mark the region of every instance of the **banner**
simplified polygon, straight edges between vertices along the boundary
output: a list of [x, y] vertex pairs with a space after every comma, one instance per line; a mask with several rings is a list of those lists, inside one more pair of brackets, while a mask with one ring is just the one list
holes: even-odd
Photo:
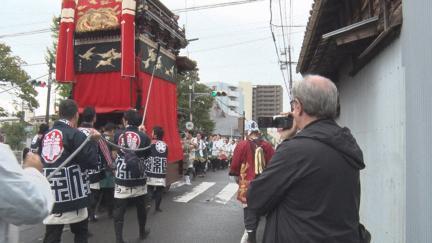
[[74, 46], [76, 50], [75, 61], [75, 68], [77, 73], [88, 73], [107, 72], [120, 71], [121, 61], [120, 42], [116, 41], [117, 42], [107, 42], [91, 44], [82, 44]]
[[[138, 44], [139, 45], [138, 58], [140, 62], [140, 70], [147, 73], [151, 74], [153, 70], [157, 56], [157, 44], [149, 39], [142, 36], [140, 36]], [[175, 55], [163, 48], [161, 48], [157, 62], [155, 72], [155, 76], [168, 81], [172, 82], [176, 82], [176, 75], [177, 71], [175, 62], [176, 58]]]

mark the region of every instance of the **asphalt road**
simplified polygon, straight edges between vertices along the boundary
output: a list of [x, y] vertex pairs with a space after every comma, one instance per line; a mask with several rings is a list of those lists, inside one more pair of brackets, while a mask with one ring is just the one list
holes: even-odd
[[[205, 178], [196, 178], [191, 185], [182, 185], [164, 194], [161, 208], [164, 212], [156, 213], [152, 207], [148, 214], [147, 226], [150, 230], [150, 234], [145, 242], [154, 243], [229, 243], [239, 243], [244, 231], [243, 220], [243, 210], [235, 195], [236, 185], [231, 182], [227, 174], [227, 170], [213, 172], [208, 172]], [[98, 222], [89, 224], [89, 229], [93, 236], [89, 238], [89, 242], [115, 243], [113, 221], [104, 213], [100, 213]], [[44, 225], [21, 227], [20, 243], [41, 243], [44, 232]], [[131, 207], [127, 212], [125, 218], [124, 235], [126, 240], [134, 242], [138, 236], [138, 228], [135, 209]], [[62, 243], [73, 243], [73, 235], [66, 226], [63, 235]], [[258, 238], [260, 238], [264, 222], [261, 222]]]

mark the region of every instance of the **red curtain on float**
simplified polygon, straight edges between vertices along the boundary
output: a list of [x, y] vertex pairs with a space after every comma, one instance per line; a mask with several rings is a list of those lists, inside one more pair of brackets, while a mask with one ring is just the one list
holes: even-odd
[[[168, 145], [169, 152], [168, 157], [168, 161], [172, 162], [182, 160], [183, 158], [183, 152], [179, 133], [177, 125], [177, 97], [176, 84], [156, 77], [155, 76], [152, 85], [146, 118], [146, 127], [149, 132], [152, 128], [157, 125], [162, 127], [165, 131], [164, 140]], [[147, 94], [150, 82], [151, 75], [143, 72], [139, 72], [139, 79], [142, 83], [143, 91], [142, 105], [144, 110], [145, 103], [147, 98]]]
[[[107, 73], [77, 74], [73, 92], [74, 100], [78, 103], [80, 110], [87, 106], [94, 106], [97, 113], [107, 113], [117, 111], [124, 111], [131, 108], [130, 95], [130, 84], [129, 79], [123, 79], [120, 72], [111, 72]], [[183, 154], [180, 137], [177, 126], [177, 103], [176, 84], [165, 80], [154, 77], [146, 117], [146, 127], [150, 135], [152, 127], [157, 125], [163, 128], [165, 132], [164, 140], [169, 147], [168, 162], [175, 162], [183, 159]], [[139, 72], [138, 76], [142, 86], [142, 98], [143, 110], [145, 105], [148, 88], [150, 81], [151, 75], [143, 72]], [[133, 103], [135, 105], [137, 84], [134, 81], [133, 88]]]
[[[74, 100], [76, 101], [81, 109], [87, 106], [94, 106], [97, 113], [107, 113], [117, 111], [124, 111], [131, 108], [130, 87], [130, 80], [121, 78], [120, 72], [107, 72], [105, 73], [96, 73], [76, 74], [76, 83], [74, 84], [73, 95]], [[132, 96], [133, 104], [135, 104], [136, 96], [136, 92], [132, 92]], [[133, 91], [136, 91], [136, 86], [133, 82]]]

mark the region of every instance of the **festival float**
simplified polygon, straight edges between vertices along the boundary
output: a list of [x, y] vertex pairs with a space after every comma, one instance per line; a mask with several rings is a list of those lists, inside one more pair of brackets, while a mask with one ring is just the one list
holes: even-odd
[[165, 131], [165, 141], [169, 146], [167, 183], [171, 183], [181, 177], [183, 154], [177, 120], [176, 73], [194, 69], [197, 64], [187, 58], [178, 56], [179, 51], [187, 46], [188, 42], [185, 36], [185, 31], [178, 26], [178, 17], [174, 14], [158, 0], [63, 0], [56, 60], [56, 80], [60, 83], [72, 83], [72, 91], [71, 96], [78, 104], [81, 112], [86, 106], [94, 106], [98, 115], [97, 127], [103, 126], [109, 121], [120, 125], [123, 112], [132, 108], [137, 109], [145, 118], [145, 126], [149, 130], [156, 125], [162, 126]]

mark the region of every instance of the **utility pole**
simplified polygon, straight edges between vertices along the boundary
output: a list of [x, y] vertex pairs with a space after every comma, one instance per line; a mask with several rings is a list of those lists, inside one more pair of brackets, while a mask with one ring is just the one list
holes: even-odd
[[193, 121], [192, 108], [192, 102], [194, 98], [194, 85], [192, 82], [189, 86], [189, 91], [190, 89], [189, 96], [189, 121], [191, 122]]
[[291, 51], [291, 47], [289, 44], [288, 49], [288, 56], [289, 60], [288, 60], [289, 76], [289, 90], [290, 88], [289, 92], [291, 97], [292, 95], [292, 68]]
[[48, 83], [47, 100], [46, 113], [45, 120], [46, 124], [49, 124], [49, 120], [50, 102], [51, 90], [52, 80], [53, 64], [53, 60], [54, 59], [50, 58], [49, 65], [49, 70]]

